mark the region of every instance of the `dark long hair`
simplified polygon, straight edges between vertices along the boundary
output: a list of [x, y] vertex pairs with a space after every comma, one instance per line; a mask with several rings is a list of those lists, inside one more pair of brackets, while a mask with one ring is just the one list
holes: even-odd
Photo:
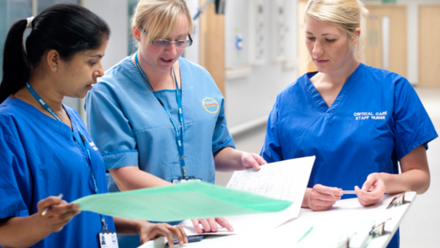
[[14, 23], [8, 33], [4, 48], [3, 67], [3, 78], [0, 87], [0, 104], [7, 98], [22, 88], [29, 79], [33, 69], [41, 60], [43, 56], [48, 50], [55, 49], [63, 60], [67, 61], [79, 52], [96, 49], [100, 47], [104, 40], [108, 39], [111, 31], [105, 21], [87, 9], [75, 4], [64, 3], [54, 5], [46, 9], [33, 19], [31, 32], [26, 41], [26, 51], [23, 46], [23, 34], [27, 25], [27, 20], [23, 19]]

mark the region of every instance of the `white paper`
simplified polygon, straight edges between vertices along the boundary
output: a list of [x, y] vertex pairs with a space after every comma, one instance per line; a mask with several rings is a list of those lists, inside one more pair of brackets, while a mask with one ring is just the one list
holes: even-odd
[[[248, 215], [246, 216], [234, 216], [226, 218], [233, 227], [235, 232], [230, 232], [219, 226], [217, 233], [204, 233], [204, 235], [212, 235], [241, 234], [263, 229], [268, 230], [275, 228], [288, 221], [298, 217], [303, 198], [315, 159], [315, 156], [286, 160], [279, 162], [263, 165], [259, 171], [252, 169], [241, 171], [235, 171], [227, 185], [227, 188], [245, 191], [277, 199], [292, 201], [293, 203], [290, 207], [283, 211], [275, 213]], [[189, 219], [180, 224], [184, 228], [187, 235], [197, 235], [192, 223]]]

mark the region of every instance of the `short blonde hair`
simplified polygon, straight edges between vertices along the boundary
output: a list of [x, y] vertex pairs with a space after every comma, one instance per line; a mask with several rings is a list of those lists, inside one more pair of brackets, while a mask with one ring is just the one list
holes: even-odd
[[357, 38], [355, 34], [356, 29], [360, 27], [361, 19], [364, 16], [368, 14], [368, 10], [365, 8], [363, 3], [359, 0], [309, 0], [306, 7], [305, 12], [305, 18], [308, 16], [312, 17], [318, 20], [331, 22], [336, 24], [346, 32], [350, 40]]
[[154, 39], [163, 39], [168, 36], [178, 20], [178, 18], [182, 13], [187, 18], [189, 29], [187, 34], [191, 34], [193, 30], [193, 25], [191, 16], [188, 8], [184, 0], [140, 0], [137, 6], [132, 19], [132, 26], [144, 29], [147, 33], [146, 39], [148, 44]]

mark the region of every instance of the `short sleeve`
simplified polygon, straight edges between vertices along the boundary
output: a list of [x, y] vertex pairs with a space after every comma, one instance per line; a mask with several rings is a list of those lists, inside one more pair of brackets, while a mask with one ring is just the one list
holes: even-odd
[[279, 112], [278, 110], [278, 106], [279, 96], [269, 116], [266, 133], [265, 141], [262, 148], [260, 155], [269, 163], [274, 162], [281, 161], [283, 160], [281, 146], [279, 138], [278, 125], [278, 116]]
[[427, 148], [427, 143], [434, 139], [438, 136], [432, 123], [423, 105], [414, 89], [407, 80], [403, 78], [399, 78], [395, 83], [394, 102], [395, 106], [394, 111], [395, 139], [395, 149], [398, 161], [417, 147], [424, 144]]
[[24, 217], [29, 216], [29, 210], [26, 203], [32, 200], [32, 180], [28, 166], [25, 152], [23, 147], [19, 141], [19, 139], [12, 136], [10, 131], [4, 120], [1, 120], [0, 131], [0, 193], [1, 204], [0, 213], [0, 219], [11, 217]]
[[136, 140], [131, 126], [120, 107], [109, 94], [102, 91], [93, 89], [93, 90], [89, 92], [86, 98], [85, 105], [87, 116], [87, 127], [91, 136], [101, 153], [107, 170], [114, 169], [126, 166], [138, 166], [138, 153]]
[[235, 148], [235, 144], [233, 139], [228, 130], [224, 111], [223, 101], [222, 100], [222, 105], [215, 125], [214, 134], [213, 132], [212, 150], [213, 154], [214, 154], [221, 149], [225, 147], [231, 147]]

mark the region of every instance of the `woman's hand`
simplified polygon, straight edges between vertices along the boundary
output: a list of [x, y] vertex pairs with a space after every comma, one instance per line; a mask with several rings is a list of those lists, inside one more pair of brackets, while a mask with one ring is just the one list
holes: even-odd
[[359, 203], [363, 206], [367, 206], [375, 204], [379, 202], [383, 197], [386, 191], [385, 183], [383, 179], [381, 178], [380, 173], [373, 173], [368, 176], [361, 189], [357, 186], [355, 186], [355, 192], [358, 197], [358, 199]]
[[75, 204], [70, 204], [63, 200], [59, 197], [52, 196], [42, 200], [37, 203], [37, 207], [38, 211], [36, 214], [36, 218], [38, 219], [41, 226], [52, 232], [57, 232], [61, 231], [66, 224], [75, 216], [80, 213], [79, 209], [79, 205]]
[[260, 155], [253, 153], [251, 153], [243, 152], [241, 158], [241, 162], [244, 168], [246, 169], [253, 168], [258, 171], [260, 169], [260, 165], [268, 164], [267, 163]]
[[178, 241], [180, 246], [185, 245], [183, 244], [188, 242], [185, 231], [181, 226], [172, 226], [166, 223], [155, 224], [145, 221], [141, 226], [139, 231], [140, 239], [142, 244], [150, 240], [154, 239], [158, 237], [163, 236], [167, 238], [169, 247], [172, 248], [174, 244], [174, 235]]
[[[197, 219], [193, 219], [192, 222], [196, 231], [200, 234], [202, 233], [211, 232], [216, 232], [218, 231], [218, 227], [217, 223], [221, 226], [225, 228], [230, 232], [234, 231], [233, 227], [230, 224], [225, 218], [221, 217], [222, 218]], [[203, 228], [204, 229], [201, 228], [199, 224], [201, 224]]]
[[334, 187], [330, 187], [324, 186], [320, 184], [316, 184], [313, 188], [307, 188], [303, 201], [302, 207], [307, 207], [315, 211], [321, 211], [330, 209], [341, 197], [343, 193], [342, 189]]

